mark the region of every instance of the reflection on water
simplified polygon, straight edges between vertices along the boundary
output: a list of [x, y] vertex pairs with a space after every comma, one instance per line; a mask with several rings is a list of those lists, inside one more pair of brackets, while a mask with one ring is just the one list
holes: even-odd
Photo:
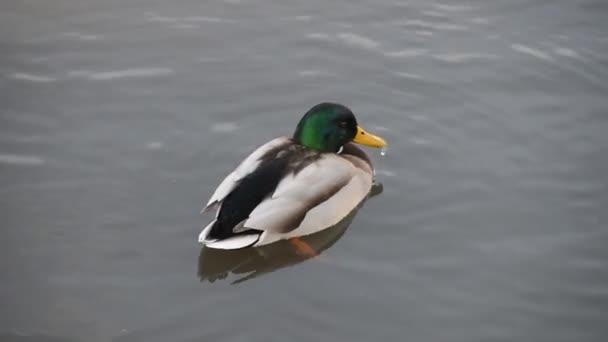
[[[199, 263], [198, 272], [200, 279], [212, 282], [219, 279], [226, 279], [230, 274], [240, 277], [231, 283], [235, 284], [240, 283], [283, 268], [293, 266], [314, 257], [300, 251], [288, 241], [283, 240], [269, 245], [256, 248], [248, 248], [236, 250], [222, 250], [203, 247], [199, 256]], [[341, 222], [335, 226], [314, 234], [300, 238], [320, 254], [333, 245], [344, 233], [354, 217], [353, 213]]]
[[[213, 281], [228, 279], [231, 275], [237, 277], [230, 282], [235, 285], [286, 267], [290, 267], [317, 256], [321, 254], [341, 238], [353, 220], [364, 201], [360, 205], [336, 225], [317, 233], [299, 238], [309, 245], [318, 255], [312, 255], [304, 253], [293, 244], [285, 240], [268, 245], [255, 248], [247, 248], [235, 250], [225, 250], [202, 247], [198, 258], [198, 274], [201, 281], [215, 282]], [[370, 193], [370, 198], [379, 195], [383, 190], [382, 183], [375, 183]]]

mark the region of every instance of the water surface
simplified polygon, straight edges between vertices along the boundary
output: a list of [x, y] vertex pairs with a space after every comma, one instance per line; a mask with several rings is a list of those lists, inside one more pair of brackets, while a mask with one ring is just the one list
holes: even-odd
[[[338, 341], [406, 340], [417, 341], [605, 341], [608, 315], [608, 161], [608, 23], [608, 5], [602, 0], [390, 1], [310, 1], [294, 3], [260, 0], [193, 1], [93, 0], [26, 0], [0, 3], [0, 209], [4, 226], [0, 247], [0, 338], [11, 341]], [[303, 112], [320, 101], [336, 101], [351, 107], [365, 128], [386, 138], [391, 145], [387, 157], [370, 150], [385, 192], [367, 201], [348, 226], [318, 244], [325, 249], [318, 258], [288, 258], [280, 250], [262, 275], [231, 285], [256, 266], [237, 268], [248, 272], [201, 276], [199, 232], [210, 218], [198, 213], [218, 183], [250, 150], [274, 137], [291, 133]]]

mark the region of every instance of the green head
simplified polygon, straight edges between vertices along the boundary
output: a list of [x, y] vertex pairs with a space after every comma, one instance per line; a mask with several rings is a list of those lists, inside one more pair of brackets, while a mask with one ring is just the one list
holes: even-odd
[[338, 152], [342, 146], [352, 141], [373, 147], [382, 147], [386, 146], [386, 142], [381, 138], [368, 133], [358, 126], [354, 115], [350, 109], [340, 104], [332, 103], [322, 103], [313, 107], [307, 111], [298, 124], [295, 132], [293, 138], [295, 142], [304, 146], [323, 152]]

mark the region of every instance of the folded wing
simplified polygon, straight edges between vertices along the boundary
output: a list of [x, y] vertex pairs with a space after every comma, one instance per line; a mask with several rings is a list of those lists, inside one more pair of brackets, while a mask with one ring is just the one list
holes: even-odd
[[[299, 172], [290, 174], [281, 181], [271, 197], [264, 200], [250, 213], [249, 218], [243, 223], [245, 228], [260, 230], [268, 233], [268, 235], [278, 236], [293, 233], [297, 228], [299, 235], [312, 233], [337, 223], [367, 195], [371, 186], [371, 177], [363, 172], [348, 161], [336, 155], [328, 154], [305, 167]], [[265, 240], [263, 234], [261, 240]]]
[[243, 178], [252, 173], [257, 169], [261, 162], [261, 158], [268, 152], [271, 150], [290, 143], [289, 139], [285, 137], [279, 137], [268, 142], [258, 148], [239, 164], [236, 169], [227, 176], [225, 178], [216, 189], [215, 191], [201, 212], [206, 212], [219, 206], [226, 197], [239, 183]]

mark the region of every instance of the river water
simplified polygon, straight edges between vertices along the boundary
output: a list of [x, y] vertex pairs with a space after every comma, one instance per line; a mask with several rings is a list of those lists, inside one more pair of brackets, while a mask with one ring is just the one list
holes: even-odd
[[[67, 0], [9, 0], [0, 2], [0, 211], [3, 226], [0, 242], [0, 339], [4, 341], [464, 341], [606, 341], [608, 331], [608, 3], [601, 0], [306, 1], [232, 0], [221, 1]], [[281, 244], [264, 250], [225, 253], [202, 250], [196, 236], [211, 218], [198, 213], [224, 175], [254, 148], [276, 136], [291, 134], [301, 115], [315, 103], [332, 100], [349, 106], [365, 128], [386, 138], [390, 145], [387, 157], [369, 149], [384, 188], [346, 222], [310, 242], [322, 255], [309, 259]]]

